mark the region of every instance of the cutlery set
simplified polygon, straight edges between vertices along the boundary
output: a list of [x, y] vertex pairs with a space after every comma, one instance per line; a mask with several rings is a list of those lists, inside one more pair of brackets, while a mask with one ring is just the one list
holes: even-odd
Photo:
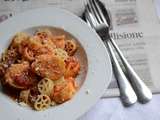
[[[125, 106], [129, 106], [137, 102], [137, 98], [139, 102], [144, 104], [145, 103], [149, 102], [152, 98], [152, 94], [150, 90], [141, 79], [137, 74], [124, 56], [123, 54], [114, 40], [114, 39], [111, 38], [109, 33], [112, 28], [111, 19], [109, 12], [101, 1], [97, 0], [87, 0], [85, 4], [84, 18], [88, 25], [96, 31], [101, 38], [103, 42], [109, 51], [113, 69], [115, 76], [117, 80], [120, 92], [120, 97], [122, 102]], [[117, 57], [114, 51], [116, 52], [122, 63], [125, 69], [122, 69], [122, 67], [119, 63], [117, 59]]]

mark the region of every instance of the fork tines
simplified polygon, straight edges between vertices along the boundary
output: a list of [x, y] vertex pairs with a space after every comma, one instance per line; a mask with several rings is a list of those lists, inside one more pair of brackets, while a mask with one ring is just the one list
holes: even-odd
[[108, 26], [109, 26], [103, 13], [101, 7], [99, 3], [101, 2], [98, 0], [88, 0], [88, 8], [90, 11], [91, 12], [92, 12], [97, 20], [100, 24], [104, 23], [105, 24]]

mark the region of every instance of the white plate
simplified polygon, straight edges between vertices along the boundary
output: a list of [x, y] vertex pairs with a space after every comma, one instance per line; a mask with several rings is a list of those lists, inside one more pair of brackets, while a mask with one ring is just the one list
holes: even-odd
[[109, 56], [105, 47], [100, 39], [97, 34], [84, 23], [81, 19], [70, 13], [64, 10], [59, 9], [55, 8], [42, 8], [40, 9], [32, 10], [18, 15], [0, 24], [0, 54], [4, 51], [9, 43], [9, 39], [17, 32], [22, 31], [25, 29], [37, 26], [41, 26], [46, 25], [52, 27], [56, 27], [61, 28], [70, 33], [79, 40], [80, 43], [83, 47], [86, 53], [88, 61], [88, 71], [84, 82], [80, 89], [74, 97], [73, 99], [63, 104], [56, 107], [52, 107], [44, 111], [38, 112], [25, 107], [20, 106], [15, 102], [5, 95], [0, 90], [0, 119], [5, 120], [72, 120], [76, 119], [82, 115], [92, 107], [96, 102], [103, 94], [110, 82], [111, 78], [111, 65], [110, 61]]

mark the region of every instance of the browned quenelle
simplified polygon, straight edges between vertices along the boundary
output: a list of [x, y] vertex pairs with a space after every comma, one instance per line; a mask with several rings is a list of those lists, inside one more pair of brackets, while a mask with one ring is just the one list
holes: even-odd
[[[74, 85], [76, 84], [74, 79], [72, 78], [67, 78], [63, 84], [59, 84], [55, 85], [53, 93], [52, 98], [55, 102], [60, 104], [63, 103], [68, 100], [72, 98], [74, 95], [77, 89], [78, 88]], [[70, 80], [67, 80], [68, 79]]]
[[38, 74], [36, 75], [40, 75], [39, 76], [48, 78], [52, 80], [56, 80], [63, 76], [65, 69], [65, 65], [63, 60], [59, 59], [59, 58], [52, 55], [41, 55], [37, 57], [35, 61], [36, 62], [33, 62], [31, 66], [34, 72]]
[[11, 86], [18, 89], [26, 89], [30, 87], [35, 83], [36, 83], [36, 78], [34, 74], [32, 73], [30, 73], [29, 67], [29, 63], [24, 61], [24, 62], [17, 64], [12, 64], [7, 70], [5, 76], [5, 82]]

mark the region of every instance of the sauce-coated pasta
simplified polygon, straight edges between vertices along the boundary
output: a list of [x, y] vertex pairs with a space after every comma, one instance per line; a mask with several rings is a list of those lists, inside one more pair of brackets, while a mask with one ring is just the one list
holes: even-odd
[[0, 63], [0, 73], [1, 81], [3, 88], [7, 89], [9, 87], [16, 91], [16, 98], [18, 102], [27, 104], [33, 108], [38, 111], [47, 109], [49, 106], [53, 106], [64, 103], [66, 101], [70, 100], [74, 95], [78, 89], [78, 86], [75, 79], [79, 73], [80, 69], [80, 64], [78, 60], [74, 55], [77, 49], [77, 43], [73, 40], [68, 40], [65, 35], [55, 35], [48, 29], [38, 29], [32, 36], [26, 33], [20, 32], [15, 35], [12, 39], [12, 41], [8, 48], [2, 55]]

